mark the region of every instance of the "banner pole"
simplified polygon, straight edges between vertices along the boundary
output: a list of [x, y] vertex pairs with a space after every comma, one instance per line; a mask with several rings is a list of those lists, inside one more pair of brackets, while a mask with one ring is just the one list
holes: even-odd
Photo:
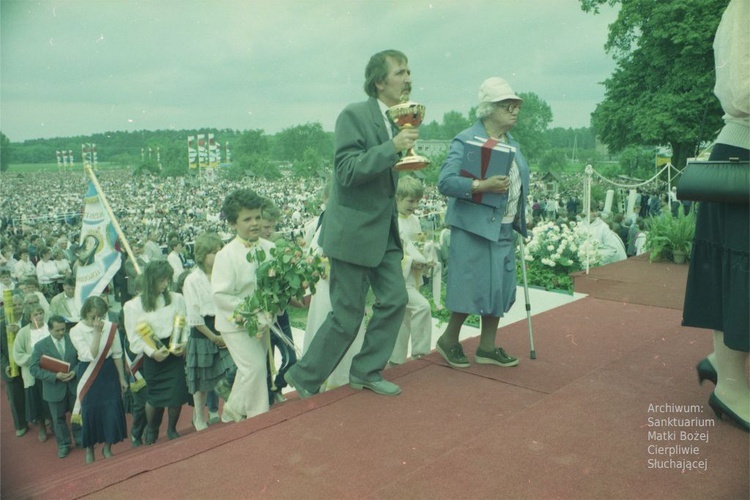
[[125, 250], [132, 262], [137, 274], [141, 274], [141, 270], [133, 253], [128, 240], [121, 229], [119, 223], [112, 210], [90, 164], [86, 164], [85, 169], [87, 174], [93, 183], [103, 205], [112, 222], [114, 228], [120, 239]]

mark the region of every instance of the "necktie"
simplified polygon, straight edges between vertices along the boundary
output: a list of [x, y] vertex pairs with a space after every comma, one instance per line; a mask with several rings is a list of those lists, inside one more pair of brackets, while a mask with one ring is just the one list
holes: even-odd
[[56, 341], [58, 350], [62, 358], [66, 357], [65, 356], [65, 350], [64, 341], [62, 340], [58, 340]]

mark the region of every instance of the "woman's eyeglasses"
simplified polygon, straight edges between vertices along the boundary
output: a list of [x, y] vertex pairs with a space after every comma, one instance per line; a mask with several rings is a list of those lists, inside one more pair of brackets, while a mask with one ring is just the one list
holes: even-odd
[[512, 114], [517, 111], [520, 111], [523, 103], [515, 101], [509, 102], [505, 102], [501, 101], [496, 103], [496, 106], [500, 108], [505, 109], [507, 112]]

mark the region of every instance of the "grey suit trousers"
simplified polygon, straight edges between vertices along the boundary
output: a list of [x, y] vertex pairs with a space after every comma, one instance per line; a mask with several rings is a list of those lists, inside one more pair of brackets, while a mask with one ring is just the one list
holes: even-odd
[[379, 264], [372, 268], [349, 263], [335, 259], [330, 259], [331, 266], [330, 283], [332, 310], [316, 334], [306, 353], [290, 370], [292, 377], [307, 390], [315, 393], [336, 367], [356, 337], [364, 314], [368, 283], [376, 298], [372, 317], [368, 325], [361, 351], [353, 359], [350, 373], [364, 380], [376, 381], [381, 379], [380, 372], [385, 366], [393, 350], [404, 315], [408, 297], [401, 268], [403, 253], [390, 230], [385, 255]]

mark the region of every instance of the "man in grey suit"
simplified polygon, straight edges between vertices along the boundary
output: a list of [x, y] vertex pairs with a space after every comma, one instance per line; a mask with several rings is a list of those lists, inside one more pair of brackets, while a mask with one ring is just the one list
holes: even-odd
[[400, 387], [382, 378], [381, 373], [393, 350], [408, 299], [401, 267], [403, 252], [399, 236], [395, 197], [398, 175], [393, 169], [400, 153], [412, 147], [418, 137], [417, 129], [393, 130], [385, 114], [386, 110], [408, 97], [411, 90], [411, 77], [406, 56], [399, 51], [387, 50], [372, 56], [365, 70], [365, 90], [370, 99], [348, 105], [338, 117], [335, 130], [334, 172], [331, 192], [322, 225], [319, 243], [330, 262], [330, 288], [332, 311], [318, 331], [304, 356], [287, 372], [285, 379], [304, 398], [317, 393], [321, 385], [336, 367], [353, 341], [363, 319], [367, 290], [371, 286], [376, 300], [360, 353], [354, 357], [350, 372], [350, 386], [356, 389], [367, 388], [382, 395], [396, 395], [401, 392]]
[[[48, 324], [50, 335], [37, 343], [34, 348], [29, 369], [35, 379], [42, 381], [43, 399], [48, 402], [53, 422], [54, 431], [58, 448], [58, 458], [65, 458], [69, 453], [71, 444], [70, 431], [66, 422], [66, 413], [72, 411], [75, 401], [77, 388], [75, 370], [78, 360], [77, 352], [66, 332], [66, 319], [58, 315], [50, 317]], [[66, 373], [55, 373], [40, 367], [40, 361], [42, 354], [70, 363], [70, 370]], [[76, 444], [80, 447], [81, 437], [81, 427], [73, 424], [73, 433]]]

